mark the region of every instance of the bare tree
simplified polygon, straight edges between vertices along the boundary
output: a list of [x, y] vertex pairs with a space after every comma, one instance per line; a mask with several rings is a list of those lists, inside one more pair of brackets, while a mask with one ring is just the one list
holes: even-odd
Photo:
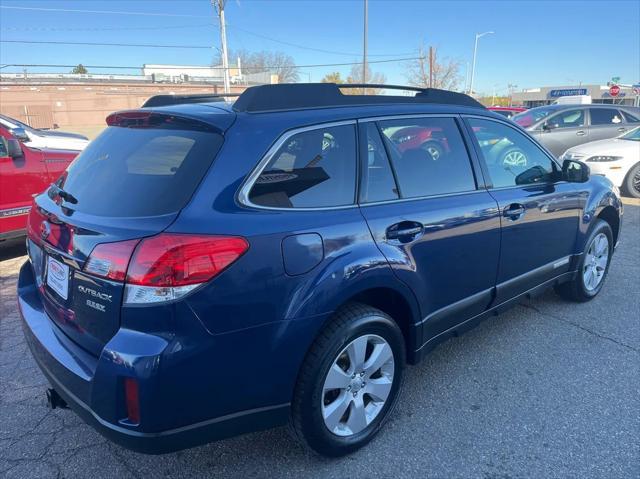
[[[268, 72], [277, 75], [279, 83], [291, 83], [299, 81], [299, 70], [291, 56], [285, 53], [278, 51], [273, 52], [267, 51], [250, 52], [243, 49], [241, 50], [233, 51], [229, 53], [229, 60], [230, 64], [235, 64], [238, 58], [240, 59], [242, 71], [248, 74]], [[219, 65], [221, 62], [219, 54], [213, 60], [213, 65]]]
[[[354, 64], [351, 69], [349, 76], [347, 78], [345, 83], [352, 84], [360, 84], [364, 83], [371, 84], [382, 84], [386, 83], [386, 76], [379, 72], [373, 73], [369, 65], [367, 65], [366, 82], [363, 78], [363, 70], [361, 64]], [[343, 90], [344, 95], [345, 94], [361, 95], [365, 93], [363, 88], [351, 88]], [[377, 95], [381, 93], [383, 89], [377, 89], [367, 88], [365, 92], [369, 95]]]
[[421, 44], [418, 49], [417, 59], [407, 64], [405, 75], [409, 84], [420, 87], [427, 87], [438, 88], [448, 90], [456, 90], [461, 82], [460, 67], [460, 63], [445, 57], [439, 58], [437, 48], [431, 46], [431, 59], [428, 46]]

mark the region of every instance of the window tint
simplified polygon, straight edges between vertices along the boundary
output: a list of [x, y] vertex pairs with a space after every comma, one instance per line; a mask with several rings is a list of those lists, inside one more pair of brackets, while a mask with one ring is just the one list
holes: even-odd
[[606, 125], [613, 125], [618, 124], [623, 122], [622, 117], [619, 111], [615, 109], [603, 108], [590, 108], [591, 126]]
[[474, 190], [476, 186], [469, 158], [455, 120], [451, 118], [422, 118], [418, 119], [394, 120], [383, 121], [379, 124], [386, 144], [388, 148], [392, 166], [395, 172], [401, 197], [406, 198], [460, 192]]
[[469, 121], [489, 171], [494, 188], [518, 185], [534, 184], [553, 180], [556, 170], [555, 163], [533, 142], [519, 131], [497, 122], [482, 119], [470, 118]]
[[298, 207], [324, 207], [350, 205], [354, 203], [356, 170], [355, 125], [345, 125], [341, 126], [320, 128], [296, 134], [288, 138], [274, 155], [255, 182], [249, 194], [250, 201], [256, 205], [285, 208]]
[[366, 131], [365, 135], [367, 143], [366, 152], [367, 150], [366, 163], [364, 166], [362, 184], [360, 195], [361, 202], [371, 202], [397, 199], [399, 196], [392, 170], [381, 138], [375, 122], [368, 122], [365, 127]]
[[623, 116], [628, 123], [639, 123], [640, 121], [640, 119], [637, 117], [625, 111], [622, 111]]
[[577, 109], [575, 110], [571, 110], [563, 111], [549, 118], [547, 124], [552, 126], [554, 128], [562, 128], [581, 127], [585, 125], [585, 109]]
[[109, 127], [88, 145], [86, 149], [78, 156], [57, 183], [78, 200], [73, 209], [101, 216], [118, 217], [151, 216], [177, 212], [186, 204], [211, 164], [223, 142], [222, 136], [216, 133], [189, 129], [176, 118], [165, 127], [139, 128]]

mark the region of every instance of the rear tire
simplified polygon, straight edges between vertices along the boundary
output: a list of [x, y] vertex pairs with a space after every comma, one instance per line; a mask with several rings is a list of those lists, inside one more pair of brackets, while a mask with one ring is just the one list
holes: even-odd
[[594, 298], [602, 288], [607, 275], [613, 251], [613, 236], [610, 224], [598, 218], [588, 238], [584, 252], [580, 260], [575, 278], [570, 281], [555, 286], [555, 291], [564, 298], [576, 302], [585, 302]]
[[405, 359], [405, 350], [403, 336], [397, 324], [385, 313], [375, 308], [357, 303], [350, 303], [338, 311], [316, 339], [301, 367], [292, 404], [291, 428], [296, 438], [304, 445], [319, 454], [336, 457], [348, 454], [367, 444], [379, 431], [393, 409], [401, 389]]
[[640, 198], [640, 163], [638, 163], [629, 171], [624, 181], [623, 185], [625, 193], [630, 196], [634, 198]]

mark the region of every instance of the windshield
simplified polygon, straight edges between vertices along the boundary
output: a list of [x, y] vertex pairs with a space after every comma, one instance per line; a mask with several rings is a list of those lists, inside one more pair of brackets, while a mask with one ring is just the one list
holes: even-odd
[[521, 113], [512, 117], [512, 120], [521, 126], [525, 128], [530, 126], [554, 112], [557, 111], [557, 108], [551, 107], [542, 107], [538, 108], [535, 108]]
[[12, 118], [7, 117], [3, 116], [0, 116], [0, 124], [1, 124], [11, 130], [17, 128], [22, 128], [28, 132], [36, 134], [37, 130], [33, 129], [32, 127]]
[[154, 216], [178, 212], [187, 203], [211, 164], [223, 141], [223, 137], [217, 133], [183, 128], [178, 119], [174, 119], [166, 128], [127, 128], [113, 125], [102, 132], [74, 161], [56, 184], [77, 200], [74, 210], [99, 216], [118, 217]]
[[619, 137], [620, 138], [625, 140], [640, 141], [640, 127], [636, 127], [636, 128], [627, 132]]

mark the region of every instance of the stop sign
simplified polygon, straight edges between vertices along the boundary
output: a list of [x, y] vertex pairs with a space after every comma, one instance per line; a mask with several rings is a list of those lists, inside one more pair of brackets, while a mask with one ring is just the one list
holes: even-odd
[[612, 85], [609, 90], [609, 94], [613, 97], [615, 97], [619, 95], [620, 91], [620, 87], [617, 85]]

